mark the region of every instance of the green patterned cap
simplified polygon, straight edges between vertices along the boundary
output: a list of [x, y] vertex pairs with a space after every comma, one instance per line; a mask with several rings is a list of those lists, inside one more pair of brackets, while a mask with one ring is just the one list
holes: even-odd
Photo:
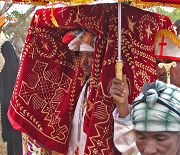
[[135, 130], [142, 131], [156, 132], [161, 131], [180, 131], [180, 88], [177, 87], [171, 84], [166, 84], [162, 82], [157, 80], [156, 82], [152, 83], [148, 83], [143, 86], [143, 88], [142, 92], [135, 100], [132, 106], [131, 114], [133, 123], [135, 127]]

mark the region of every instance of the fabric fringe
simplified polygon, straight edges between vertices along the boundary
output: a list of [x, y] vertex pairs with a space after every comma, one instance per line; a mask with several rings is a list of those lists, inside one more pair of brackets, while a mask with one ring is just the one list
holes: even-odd
[[[53, 3], [56, 1], [54, 0], [13, 0], [14, 3], [18, 2], [19, 4], [20, 2], [27, 3], [32, 3], [36, 5], [47, 5], [49, 2]], [[94, 2], [96, 0], [56, 0], [63, 3], [64, 3], [64, 2], [71, 5], [76, 4], [86, 4]]]
[[59, 28], [58, 22], [57, 21], [54, 15], [54, 2], [52, 2], [51, 13], [51, 19], [54, 26]]
[[48, 4], [49, 2], [49, 0], [12, 0], [13, 3], [18, 3], [22, 4], [23, 3], [28, 4], [32, 4], [40, 6], [44, 6]]
[[147, 8], [155, 6], [162, 6], [173, 7], [180, 8], [180, 4], [172, 4], [168, 3], [154, 2], [144, 2], [141, 0], [130, 0], [132, 1], [131, 5], [139, 8]]

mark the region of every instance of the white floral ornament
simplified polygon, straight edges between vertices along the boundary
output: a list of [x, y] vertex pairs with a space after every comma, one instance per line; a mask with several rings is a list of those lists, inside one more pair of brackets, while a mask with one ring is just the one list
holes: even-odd
[[41, 148], [36, 147], [33, 143], [32, 147], [33, 149], [32, 155], [41, 155]]

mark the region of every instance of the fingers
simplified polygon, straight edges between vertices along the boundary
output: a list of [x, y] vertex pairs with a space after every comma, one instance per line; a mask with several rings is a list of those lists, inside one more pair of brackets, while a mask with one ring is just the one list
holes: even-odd
[[126, 74], [123, 74], [122, 80], [124, 83], [128, 83], [127, 82]]
[[129, 88], [127, 80], [125, 73], [122, 78], [122, 80], [120, 80], [117, 78], [112, 79], [111, 83], [110, 92], [110, 93], [113, 98], [113, 95], [116, 95], [120, 97], [124, 97], [125, 96], [127, 98], [129, 94]]
[[117, 95], [113, 94], [112, 97], [115, 103], [117, 104], [121, 102], [121, 98]]
[[129, 91], [126, 75], [123, 75], [122, 80], [120, 80], [116, 78], [114, 78], [111, 82], [110, 93], [112, 97], [118, 108], [119, 114], [119, 115], [123, 117], [127, 116], [128, 112], [128, 99]]
[[123, 97], [124, 95], [125, 90], [124, 89], [124, 85], [123, 81], [120, 80], [116, 78], [114, 78], [111, 83], [110, 92], [111, 96], [116, 95], [120, 97]]
[[126, 76], [126, 74], [124, 74], [122, 79], [125, 86], [126, 85], [127, 87], [128, 84]]
[[117, 91], [123, 92], [123, 89], [124, 85], [123, 81], [120, 80], [116, 78], [114, 78], [111, 83], [111, 86], [110, 91], [116, 92]]
[[119, 86], [124, 86], [124, 81], [122, 81], [117, 78], [113, 78], [112, 83], [112, 87]]
[[110, 88], [110, 93], [113, 98], [115, 96], [122, 97], [124, 96], [124, 90], [122, 88], [122, 90], [114, 88]]

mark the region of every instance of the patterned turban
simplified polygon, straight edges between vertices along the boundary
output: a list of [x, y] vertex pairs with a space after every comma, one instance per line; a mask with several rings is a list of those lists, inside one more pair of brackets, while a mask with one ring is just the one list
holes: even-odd
[[177, 87], [171, 84], [166, 84], [162, 82], [157, 80], [156, 82], [147, 84], [144, 85], [142, 92], [135, 100], [132, 106], [132, 109], [131, 114], [133, 123], [135, 127], [135, 130], [142, 131], [154, 132], [163, 131], [180, 131], [180, 88]]

